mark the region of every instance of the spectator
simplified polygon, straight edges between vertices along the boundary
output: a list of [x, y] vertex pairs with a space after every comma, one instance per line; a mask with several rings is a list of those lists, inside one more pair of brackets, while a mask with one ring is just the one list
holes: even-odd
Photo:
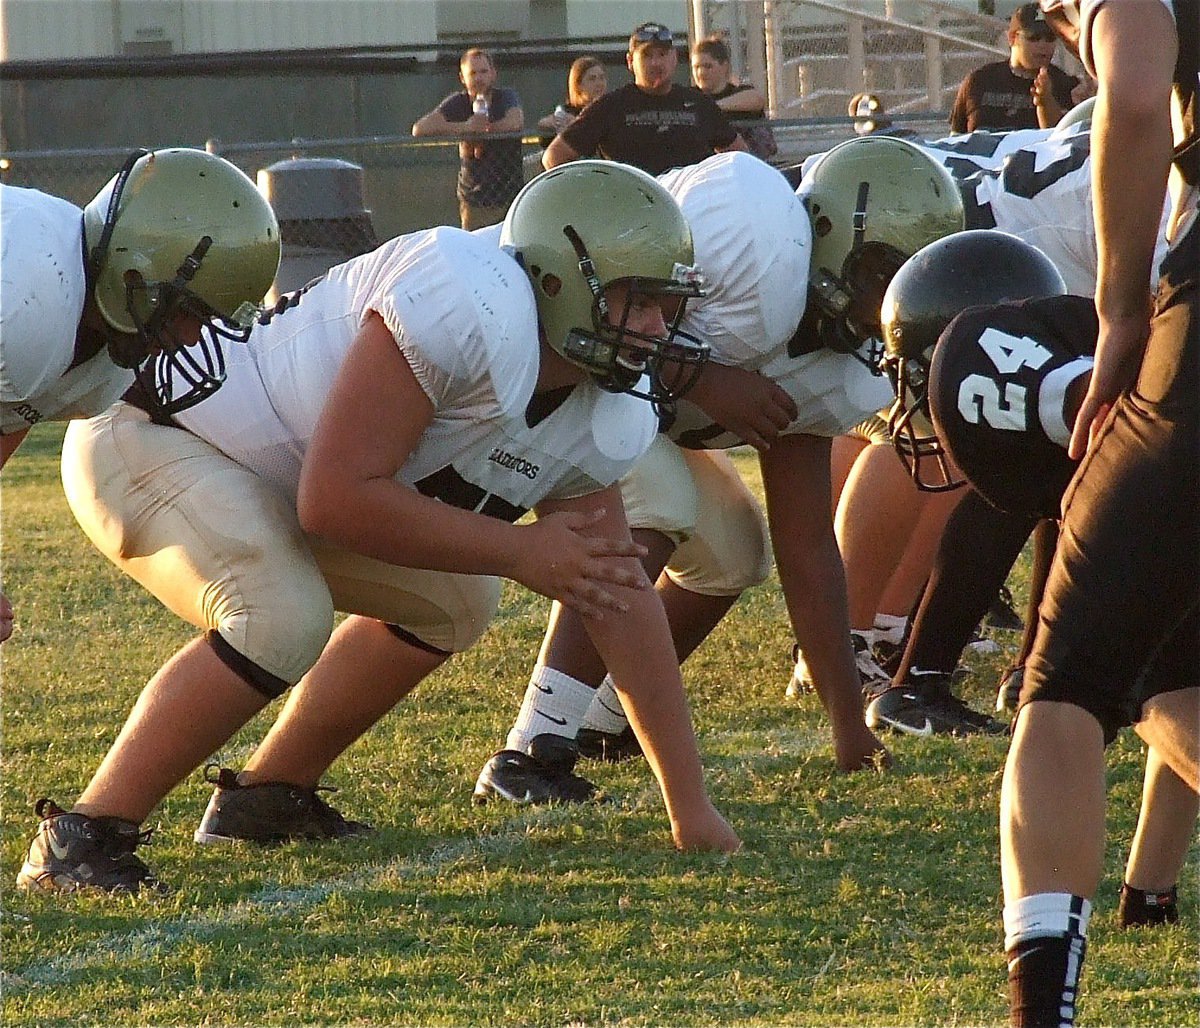
[[856, 93], [850, 100], [847, 109], [848, 116], [855, 119], [854, 130], [856, 135], [883, 134], [903, 138], [915, 138], [918, 134], [910, 129], [894, 127], [891, 118], [887, 116], [883, 103], [877, 95], [869, 92]]
[[[411, 128], [414, 136], [463, 136], [521, 132], [524, 126], [523, 112], [518, 94], [511, 88], [496, 86], [497, 69], [493, 56], [487, 51], [477, 47], [466, 50], [460, 60], [460, 78], [465, 88], [445, 98], [435, 109], [416, 121]], [[511, 138], [489, 142], [461, 141], [457, 193], [462, 228], [468, 230], [499, 222], [523, 183], [520, 139]]]
[[[737, 122], [756, 121], [765, 122], [766, 99], [760, 91], [751, 85], [735, 83], [731, 77], [731, 59], [727, 43], [716, 34], [699, 41], [693, 48], [691, 58], [692, 76], [696, 86]], [[750, 152], [767, 161], [778, 153], [778, 147], [770, 126], [764, 123], [755, 125], [744, 125], [739, 128]]]
[[635, 81], [600, 97], [550, 143], [543, 156], [543, 165], [548, 169], [583, 156], [598, 155], [606, 159], [634, 165], [657, 175], [671, 168], [697, 163], [718, 151], [747, 149], [745, 142], [716, 103], [699, 90], [672, 82], [678, 61], [671, 31], [658, 23], [645, 23], [632, 32], [626, 61]]
[[1013, 12], [1007, 32], [1011, 52], [1007, 60], [987, 64], [968, 75], [960, 85], [950, 116], [951, 131], [961, 133], [982, 129], [1003, 130], [1053, 127], [1067, 110], [1074, 106], [1072, 91], [1081, 83], [1051, 62], [1057, 45], [1055, 35], [1043, 16], [1037, 3], [1026, 3]]
[[586, 55], [576, 59], [571, 66], [568, 76], [567, 102], [558, 106], [553, 113], [538, 120], [538, 128], [542, 133], [541, 144], [545, 149], [556, 134], [571, 124], [583, 109], [592, 101], [607, 92], [608, 88], [606, 71], [602, 62], [594, 56]]

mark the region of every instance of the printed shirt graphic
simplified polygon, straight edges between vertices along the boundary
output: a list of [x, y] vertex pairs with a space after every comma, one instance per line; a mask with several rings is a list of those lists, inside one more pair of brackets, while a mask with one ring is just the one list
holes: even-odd
[[544, 499], [582, 495], [614, 483], [651, 442], [658, 423], [649, 404], [632, 396], [607, 394], [588, 381], [574, 388], [554, 411], [532, 426], [525, 418], [538, 372], [539, 351], [535, 308], [527, 277], [513, 259], [485, 239], [446, 226], [404, 236], [335, 268], [313, 284], [287, 298], [253, 330], [246, 347], [230, 348], [228, 381], [213, 397], [177, 418], [183, 426], [295, 497], [302, 461], [329, 388], [348, 348], [368, 312], [379, 312], [435, 409], [435, 417], [397, 478], [453, 505], [512, 520]]
[[9, 433], [26, 429], [41, 421], [59, 421], [98, 414], [118, 399], [133, 382], [132, 371], [115, 366], [105, 349], [78, 366], [70, 368], [86, 293], [82, 256], [82, 212], [74, 204], [35, 190], [0, 185], [0, 426], [0, 432]]
[[664, 97], [647, 94], [632, 83], [603, 95], [587, 106], [576, 120], [561, 133], [561, 139], [583, 156], [595, 155], [636, 166], [656, 175], [673, 168], [697, 163], [712, 155], [715, 148], [729, 146], [738, 135], [716, 103], [698, 89], [675, 85]]

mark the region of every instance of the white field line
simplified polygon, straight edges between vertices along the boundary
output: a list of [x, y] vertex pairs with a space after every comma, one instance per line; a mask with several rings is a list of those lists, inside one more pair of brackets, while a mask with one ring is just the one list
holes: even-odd
[[[507, 821], [502, 830], [435, 848], [423, 854], [410, 854], [362, 867], [330, 879], [292, 888], [269, 886], [228, 906], [217, 906], [195, 916], [152, 922], [130, 932], [116, 932], [98, 937], [78, 950], [21, 968], [6, 967], [1, 978], [4, 991], [18, 994], [33, 990], [72, 985], [98, 967], [109, 967], [131, 959], [145, 961], [163, 958], [183, 944], [215, 935], [236, 925], [278, 915], [288, 917], [320, 903], [334, 893], [377, 887], [382, 882], [428, 876], [469, 857], [510, 855], [523, 847], [526, 828], [539, 824], [571, 821], [575, 817], [571, 808], [533, 808]], [[744, 767], [744, 753], [767, 752], [801, 755], [828, 744], [823, 732], [778, 729], [753, 733], [740, 730], [705, 735], [706, 740], [722, 744], [744, 742], [737, 757], [706, 761], [712, 768], [733, 761]], [[648, 784], [642, 791], [622, 796], [622, 805], [634, 809], [661, 803], [656, 785]]]

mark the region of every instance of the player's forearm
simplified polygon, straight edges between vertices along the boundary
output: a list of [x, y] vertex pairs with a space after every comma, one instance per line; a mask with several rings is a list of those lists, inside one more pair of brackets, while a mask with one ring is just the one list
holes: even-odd
[[832, 534], [828, 543], [809, 544], [797, 539], [784, 539], [773, 529], [777, 567], [789, 616], [795, 636], [811, 672], [818, 695], [837, 733], [845, 726], [862, 724], [862, 705], [858, 677], [849, 643], [850, 626], [843, 565]]
[[1170, 73], [1165, 61], [1114, 59], [1119, 48], [1122, 52], [1135, 39], [1157, 51], [1172, 44], [1171, 34], [1143, 33], [1143, 20], [1111, 3], [1097, 15], [1097, 43], [1094, 50], [1101, 90], [1092, 122], [1093, 200], [1098, 246], [1097, 310], [1103, 321], [1144, 317], [1149, 309], [1147, 291], [1172, 150], [1170, 119]]
[[29, 429], [23, 429], [15, 432], [0, 435], [0, 467], [4, 466], [11, 455], [18, 447], [28, 433]]
[[391, 564], [451, 572], [512, 577], [522, 542], [519, 527], [494, 518], [463, 510], [419, 494], [415, 490], [392, 479], [336, 480], [332, 476], [302, 486], [299, 508], [302, 527], [330, 543]]
[[613, 680], [627, 715], [660, 786], [672, 822], [686, 821], [692, 812], [708, 808], [708, 798], [692, 722], [666, 617], [656, 592], [648, 591], [628, 596], [629, 613], [588, 622], [588, 631]]

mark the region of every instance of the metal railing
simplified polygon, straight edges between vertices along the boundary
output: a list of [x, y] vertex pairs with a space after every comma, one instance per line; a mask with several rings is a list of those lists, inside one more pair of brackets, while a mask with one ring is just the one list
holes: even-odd
[[933, 112], [948, 109], [961, 79], [971, 70], [1008, 53], [1004, 38], [1007, 20], [973, 11], [966, 5], [939, 0], [691, 0], [693, 35], [721, 32], [729, 39], [736, 71], [745, 80], [765, 87], [769, 109], [776, 117], [845, 115], [848, 98], [861, 91], [876, 92], [890, 112]]

